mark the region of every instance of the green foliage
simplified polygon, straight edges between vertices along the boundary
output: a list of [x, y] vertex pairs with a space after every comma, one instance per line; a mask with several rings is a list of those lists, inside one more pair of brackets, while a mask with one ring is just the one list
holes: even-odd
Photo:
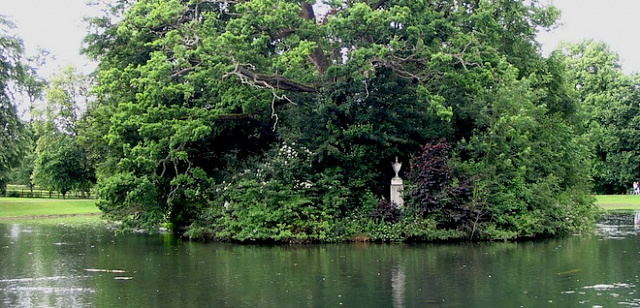
[[80, 163], [82, 155], [82, 150], [67, 136], [61, 136], [51, 140], [47, 140], [46, 145], [41, 143], [37, 151], [37, 157], [35, 163], [35, 168], [32, 175], [35, 183], [44, 187], [48, 187], [61, 193], [64, 197], [68, 191], [80, 187], [80, 182], [84, 177], [84, 170]]
[[211, 237], [222, 240], [245, 241], [272, 241], [295, 242], [326, 241], [335, 214], [341, 203], [341, 194], [345, 192], [337, 187], [334, 192], [325, 192], [332, 186], [319, 186], [319, 181], [313, 180], [313, 175], [309, 173], [311, 162], [310, 152], [305, 149], [284, 145], [267, 155], [268, 159], [227, 178], [229, 182], [225, 181], [218, 185], [214, 204], [203, 215], [204, 220], [192, 225], [187, 235], [192, 236], [202, 236], [204, 231]]
[[[8, 178], [9, 182], [13, 184], [26, 185], [32, 187], [34, 185], [32, 177], [36, 157], [35, 151], [25, 155], [22, 159], [19, 165], [12, 168], [8, 174]], [[31, 132], [29, 140], [29, 145], [26, 147], [31, 149], [35, 148], [33, 134], [31, 129], [28, 129], [28, 133]], [[33, 127], [28, 126], [28, 128], [32, 128]]]
[[[282, 138], [305, 146], [313, 153], [316, 161], [313, 172], [325, 174], [341, 181], [339, 184], [349, 191], [351, 196], [343, 208], [345, 212], [354, 211], [359, 205], [358, 200], [370, 192], [377, 196], [382, 196], [388, 192], [388, 179], [391, 174], [390, 159], [398, 154], [402, 158], [419, 149], [419, 143], [449, 132], [448, 124], [440, 120], [425, 101], [418, 100], [413, 92], [416, 88], [406, 80], [391, 77], [391, 71], [381, 72], [368, 84], [357, 84], [335, 83], [335, 88], [319, 93], [312, 102], [286, 107], [279, 114], [283, 117], [279, 134]], [[362, 97], [369, 87], [376, 90], [369, 93], [367, 97]], [[429, 127], [423, 124], [430, 123]]]
[[[463, 163], [474, 173], [482, 176], [483, 199], [486, 204], [485, 213], [490, 220], [479, 230], [489, 238], [510, 238], [548, 236], [578, 232], [580, 223], [595, 220], [593, 203], [587, 197], [590, 191], [588, 158], [589, 154], [588, 143], [577, 135], [573, 127], [564, 121], [560, 114], [545, 114], [544, 105], [536, 105], [535, 91], [526, 88], [531, 85], [525, 80], [512, 80], [498, 86], [495, 99], [490, 107], [491, 113], [498, 116], [490, 117], [485, 134], [477, 134], [466, 143], [464, 149], [472, 158]], [[576, 212], [579, 212], [585, 216], [575, 217]]]
[[[259, 0], [236, 2], [139, 0], [116, 2], [114, 19], [104, 18], [94, 20], [95, 31], [87, 37], [87, 53], [100, 61], [95, 89], [96, 103], [89, 110], [81, 136], [98, 165], [100, 206], [111, 218], [124, 221], [127, 226], [152, 228], [166, 223], [189, 236], [238, 241], [335, 241], [363, 237], [377, 241], [511, 238], [557, 234], [576, 229], [586, 221], [570, 216], [579, 212], [590, 218], [589, 201], [583, 198], [588, 192], [587, 151], [581, 135], [576, 134], [576, 109], [558, 58], [545, 59], [538, 53], [535, 32], [553, 25], [559, 12], [538, 2], [507, 1], [377, 1], [326, 2], [326, 12], [305, 1]], [[375, 206], [388, 195], [389, 163], [395, 155], [406, 161], [421, 151], [421, 145], [442, 138], [452, 145], [453, 156], [431, 178], [444, 178], [427, 211], [406, 211], [401, 214]]]
[[410, 212], [404, 212], [396, 221], [390, 221], [373, 217], [369, 211], [362, 210], [347, 217], [334, 222], [332, 226], [332, 236], [334, 237], [327, 239], [333, 241], [398, 242], [422, 242], [445, 241], [456, 241], [468, 239], [468, 233], [460, 230], [443, 228], [439, 228], [436, 221], [431, 218], [426, 218], [421, 215], [415, 215]]
[[232, 213], [222, 216], [217, 223], [223, 227], [216, 233], [216, 237], [241, 241], [316, 241], [325, 239], [326, 229], [329, 225], [322, 222], [323, 214], [313, 205], [311, 200], [293, 190], [291, 186], [282, 184], [275, 181], [270, 181], [264, 185], [249, 181], [242, 181], [234, 184], [238, 189], [235, 193], [240, 195], [230, 195], [229, 209]]
[[[121, 221], [124, 229], [134, 229], [140, 227], [146, 227], [151, 231], [156, 227], [159, 221], [164, 221], [166, 206], [158, 200], [158, 190], [148, 179], [136, 177], [132, 174], [120, 173], [116, 176], [109, 178], [100, 184], [98, 194], [101, 197], [97, 204], [106, 217], [114, 220]], [[110, 204], [119, 204], [118, 208], [109, 207]]]
[[563, 60], [580, 103], [580, 110], [586, 137], [591, 143], [591, 149], [593, 157], [592, 168], [596, 193], [625, 193], [630, 190], [632, 183], [640, 178], [640, 145], [637, 141], [638, 127], [638, 85], [640, 81], [636, 75], [626, 76], [621, 71], [619, 56], [615, 53], [604, 43], [591, 41], [586, 41], [576, 44], [567, 44], [557, 51], [556, 55]]

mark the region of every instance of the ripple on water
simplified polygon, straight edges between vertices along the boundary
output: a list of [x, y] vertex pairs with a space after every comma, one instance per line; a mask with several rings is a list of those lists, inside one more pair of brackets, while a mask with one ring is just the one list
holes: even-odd
[[85, 287], [78, 284], [79, 280], [89, 278], [91, 276], [49, 276], [47, 277], [4, 278], [0, 280], [0, 306], [7, 307], [90, 307], [86, 301], [86, 296], [82, 295], [96, 294], [96, 289], [89, 287]]
[[52, 281], [70, 279], [84, 278], [88, 278], [91, 276], [49, 276], [51, 277], [47, 277], [25, 278], [18, 278], [0, 279], [0, 283], [32, 282], [41, 281]]
[[627, 300], [618, 302], [618, 304], [622, 306], [635, 307], [640, 307], [640, 299], [629, 299]]
[[13, 286], [6, 289], [6, 291], [11, 291], [31, 293], [48, 294], [69, 294], [74, 293], [72, 294], [83, 293], [95, 293], [95, 290], [91, 288], [77, 287], [29, 287]]
[[626, 283], [616, 283], [612, 284], [598, 284], [591, 286], [586, 286], [582, 288], [585, 289], [592, 289], [598, 291], [603, 291], [616, 289], [627, 288], [635, 288], [635, 285]]
[[[0, 307], [93, 307], [94, 303], [93, 296], [97, 292], [95, 288], [89, 286], [81, 280], [93, 279], [94, 275], [67, 275], [36, 277], [0, 277]], [[86, 272], [96, 271], [114, 273], [123, 273], [126, 271], [118, 270], [96, 269], [87, 269]], [[113, 279], [120, 280], [130, 280], [134, 277], [128, 276], [117, 276]]]

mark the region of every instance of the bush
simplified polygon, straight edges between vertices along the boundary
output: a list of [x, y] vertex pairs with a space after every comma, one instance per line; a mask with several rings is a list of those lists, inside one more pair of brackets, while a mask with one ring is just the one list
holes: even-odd
[[335, 208], [341, 204], [343, 190], [337, 188], [328, 192], [319, 189], [317, 183], [308, 171], [311, 163], [309, 152], [284, 145], [267, 153], [264, 161], [256, 163], [241, 171], [226, 177], [229, 181], [224, 181], [216, 186], [214, 200], [195, 223], [191, 224], [186, 234], [191, 237], [205, 237], [221, 240], [245, 242], [266, 241], [289, 242], [314, 242], [327, 240], [333, 220]]
[[477, 202], [473, 202], [473, 183], [475, 179], [467, 176], [458, 170], [454, 169], [450, 163], [451, 149], [450, 145], [444, 142], [425, 144], [419, 156], [415, 157], [411, 160], [409, 175], [408, 195], [409, 199], [408, 205], [419, 217], [428, 217], [436, 221], [437, 229], [456, 230], [471, 233], [480, 214]]
[[371, 213], [370, 216], [373, 220], [380, 220], [385, 222], [394, 223], [398, 221], [402, 214], [400, 209], [394, 204], [384, 199], [381, 199]]

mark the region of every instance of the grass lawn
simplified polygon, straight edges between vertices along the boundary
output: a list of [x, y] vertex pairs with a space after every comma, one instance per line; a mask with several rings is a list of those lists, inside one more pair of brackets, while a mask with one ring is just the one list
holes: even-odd
[[596, 195], [596, 204], [607, 210], [613, 210], [632, 209], [630, 210], [640, 209], [640, 195]]
[[101, 211], [95, 205], [96, 200], [86, 199], [70, 199], [64, 200], [60, 199], [28, 198], [0, 198], [0, 219], [25, 218], [45, 218], [49, 216], [84, 215], [97, 214]]

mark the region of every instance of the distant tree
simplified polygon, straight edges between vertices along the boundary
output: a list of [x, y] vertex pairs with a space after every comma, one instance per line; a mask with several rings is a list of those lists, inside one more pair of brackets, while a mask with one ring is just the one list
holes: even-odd
[[622, 72], [619, 56], [605, 43], [588, 40], [580, 43], [562, 45], [554, 54], [563, 58], [571, 84], [579, 101], [580, 113], [584, 135], [590, 142], [592, 157], [592, 173], [596, 192], [605, 194], [626, 192], [634, 181], [640, 180], [640, 128], [638, 124], [640, 120], [640, 77], [636, 75], [628, 76]]
[[46, 93], [47, 102], [43, 109], [38, 110], [33, 124], [37, 135], [35, 164], [33, 172], [33, 179], [37, 184], [59, 190], [65, 197], [67, 192], [73, 189], [79, 189], [83, 194], [92, 186], [95, 181], [94, 169], [88, 161], [86, 150], [82, 148], [78, 142], [78, 127], [79, 115], [85, 107], [87, 103], [89, 85], [87, 79], [78, 73], [71, 67], [65, 67], [60, 74], [52, 79]]
[[64, 199], [68, 191], [80, 187], [81, 181], [85, 174], [80, 162], [82, 159], [82, 152], [74, 142], [70, 136], [63, 135], [59, 135], [54, 138], [47, 140], [46, 145], [42, 144], [38, 147], [37, 155], [33, 176], [36, 182], [41, 185], [60, 192]]
[[615, 92], [615, 99], [602, 108], [598, 117], [600, 129], [592, 135], [601, 138], [597, 143], [595, 155], [597, 171], [596, 178], [598, 193], [625, 193], [631, 190], [633, 181], [640, 181], [640, 75], [631, 75], [621, 79]]

